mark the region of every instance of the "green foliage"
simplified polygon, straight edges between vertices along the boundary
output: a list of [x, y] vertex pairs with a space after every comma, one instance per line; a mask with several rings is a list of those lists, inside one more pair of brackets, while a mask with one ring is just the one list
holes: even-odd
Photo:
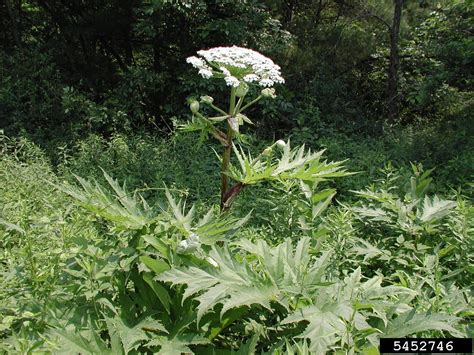
[[[2, 350], [7, 351], [25, 351], [105, 353], [184, 352], [204, 353], [214, 351], [314, 353], [328, 351], [371, 352], [381, 336], [466, 336], [472, 309], [468, 288], [472, 281], [472, 261], [473, 210], [469, 201], [460, 194], [449, 198], [435, 197], [430, 192], [434, 185], [430, 173], [413, 165], [412, 176], [403, 176], [390, 166], [385, 169], [385, 176], [367, 189], [355, 195], [363, 201], [330, 206], [336, 190], [322, 187], [329, 182], [301, 183], [299, 179], [281, 179], [271, 182], [273, 192], [257, 188], [249, 201], [245, 197], [236, 205], [237, 211], [273, 204], [274, 210], [267, 213], [258, 209], [243, 219], [229, 213], [222, 215], [202, 200], [190, 207], [171, 189], [147, 195], [150, 203], [145, 202], [146, 189], [134, 192], [104, 172], [102, 179], [108, 186], [78, 177], [75, 184], [59, 181], [38, 149], [26, 141], [15, 141], [4, 137], [0, 197], [4, 207], [0, 224], [4, 250], [2, 266], [4, 288], [0, 294], [2, 301]], [[275, 167], [305, 161], [282, 173], [306, 172], [312, 164], [322, 164], [320, 160], [304, 160], [314, 154], [302, 154], [286, 145], [287, 160], [273, 158]]]
[[[382, 287], [382, 278], [377, 276], [362, 283], [360, 268], [343, 280], [326, 279], [326, 270], [330, 264], [329, 253], [324, 253], [318, 258], [311, 257], [310, 239], [304, 238], [297, 243], [294, 253], [290, 240], [271, 248], [265, 241], [260, 241], [255, 244], [247, 240], [241, 240], [235, 244], [246, 254], [231, 252], [229, 248], [213, 248], [209, 255], [217, 264], [205, 270], [193, 267], [173, 269], [160, 274], [159, 279], [175, 284], [186, 284], [185, 298], [193, 296], [199, 303], [197, 310], [198, 321], [207, 313], [219, 307], [215, 314], [222, 320], [231, 309], [243, 307], [258, 310], [263, 314], [268, 313], [278, 315], [279, 325], [274, 328], [267, 324], [266, 337], [273, 337], [273, 332], [286, 334], [290, 330], [286, 326], [305, 321], [309, 323], [300, 334], [293, 334], [297, 338], [307, 338], [310, 342], [310, 351], [319, 353], [337, 349], [350, 349], [358, 351], [376, 344], [377, 334], [389, 336], [393, 333], [400, 337], [432, 329], [448, 331], [454, 334], [461, 334], [451, 325], [457, 323], [458, 318], [445, 315], [429, 315], [415, 314], [405, 302], [416, 295], [416, 291], [397, 286]], [[260, 318], [260, 322], [272, 317]]]
[[0, 332], [2, 340], [1, 350], [8, 351], [14, 349], [20, 352], [33, 351], [45, 347], [45, 339], [37, 334], [45, 331], [49, 310], [64, 296], [65, 292], [62, 275], [69, 258], [75, 255], [76, 249], [74, 238], [80, 235], [87, 240], [95, 237], [97, 233], [88, 219], [48, 182], [59, 182], [37, 147], [24, 140], [18, 142], [2, 140], [4, 150], [0, 156], [0, 203], [2, 207], [0, 214], [0, 235], [2, 252], [0, 260], [1, 280], [3, 286], [0, 292], [1, 305], [0, 310]]
[[40, 133], [47, 136], [39, 137], [43, 140], [51, 139], [54, 135], [46, 130], [58, 131], [59, 126], [67, 126], [69, 122], [64, 117], [61, 104], [62, 86], [60, 79], [60, 75], [56, 66], [50, 62], [50, 58], [46, 53], [33, 52], [18, 53], [12, 56], [0, 55], [0, 101], [1, 105], [0, 116], [1, 128], [11, 135], [23, 132], [32, 135]]
[[[116, 134], [109, 141], [97, 135], [92, 135], [78, 143], [76, 147], [70, 147], [63, 151], [58, 169], [61, 175], [73, 184], [77, 181], [74, 175], [85, 176], [95, 179], [102, 184], [107, 184], [103, 174], [102, 169], [112, 176], [126, 182], [132, 190], [141, 189], [142, 195], [156, 198], [158, 193], [165, 185], [180, 191], [194, 199], [209, 199], [216, 191], [214, 186], [210, 186], [206, 182], [192, 174], [188, 171], [202, 171], [206, 175], [218, 177], [218, 172], [214, 169], [212, 156], [206, 155], [206, 148], [199, 145], [195, 137], [188, 135], [178, 135], [171, 137], [167, 141], [148, 135], [131, 135]], [[201, 166], [200, 162], [206, 162], [205, 166]], [[194, 159], [198, 155], [202, 159]]]
[[188, 286], [184, 294], [185, 299], [197, 293], [202, 293], [196, 299], [199, 303], [197, 311], [198, 320], [217, 305], [221, 304], [220, 316], [222, 320], [227, 311], [244, 306], [260, 305], [269, 310], [271, 302], [277, 302], [286, 309], [294, 309], [297, 302], [303, 302], [322, 281], [324, 270], [327, 266], [327, 256], [323, 256], [317, 261], [309, 264], [310, 257], [308, 253], [309, 239], [302, 239], [297, 246], [296, 254], [293, 254], [290, 240], [274, 248], [270, 248], [264, 241], [254, 244], [247, 240], [238, 241], [237, 245], [255, 257], [261, 261], [258, 266], [237, 261], [228, 248], [221, 249], [213, 247], [209, 255], [215, 262], [217, 266], [204, 270], [196, 268], [170, 270], [160, 275], [159, 279], [177, 284], [184, 284]]
[[[198, 48], [234, 44], [251, 47], [273, 57], [282, 67], [288, 86], [280, 89], [277, 100], [263, 102], [249, 112], [260, 136], [270, 139], [293, 130], [292, 143], [304, 143], [315, 150], [329, 146], [330, 159], [341, 160], [349, 157], [356, 171], [372, 171], [389, 159], [401, 167], [408, 161], [422, 162], [426, 166], [436, 166], [441, 185], [467, 184], [472, 178], [472, 94], [472, 43], [470, 36], [472, 5], [469, 1], [445, 1], [440, 5], [424, 1], [404, 4], [402, 16], [400, 79], [401, 127], [392, 130], [383, 126], [389, 39], [387, 27], [380, 19], [390, 24], [393, 9], [390, 1], [330, 1], [314, 4], [309, 1], [298, 1], [287, 7], [275, 1], [228, 2], [222, 0], [212, 4], [200, 0], [187, 5], [165, 1], [125, 3], [113, 0], [86, 5], [83, 10], [60, 3], [48, 4], [16, 1], [11, 13], [2, 7], [0, 26], [4, 34], [0, 39], [0, 119], [2, 128], [9, 134], [26, 135], [42, 146], [56, 164], [65, 155], [84, 150], [83, 138], [90, 133], [115, 137], [114, 141], [124, 148], [118, 134], [147, 131], [145, 142], [156, 132], [161, 135], [172, 131], [172, 121], [185, 117], [184, 103], [187, 97], [198, 97], [204, 91], [219, 99], [223, 98], [224, 86], [212, 81], [197, 80], [185, 63], [185, 58]], [[142, 170], [139, 183], [165, 180], [169, 186], [174, 179], [163, 171], [155, 181], [154, 170], [141, 164], [138, 170], [131, 160], [99, 165], [115, 176], [124, 179]], [[371, 175], [362, 180], [345, 179], [338, 183], [346, 189], [359, 189], [371, 182]], [[88, 176], [93, 164], [85, 163], [88, 173], [74, 170], [79, 175]], [[138, 138], [126, 143], [133, 151]], [[143, 151], [137, 147], [137, 153], [152, 153], [147, 149]], [[20, 45], [15, 41], [15, 30], [18, 34]], [[95, 154], [94, 161], [100, 160], [101, 154]], [[114, 170], [125, 170], [118, 175]]]
[[102, 104], [98, 104], [90, 99], [85, 95], [76, 90], [72, 87], [65, 87], [62, 96], [62, 106], [65, 115], [70, 122], [79, 122], [86, 127], [88, 132], [100, 132], [104, 134], [109, 134], [118, 131], [129, 131], [132, 123], [126, 111], [122, 111], [116, 102], [111, 109], [110, 103], [106, 102]]

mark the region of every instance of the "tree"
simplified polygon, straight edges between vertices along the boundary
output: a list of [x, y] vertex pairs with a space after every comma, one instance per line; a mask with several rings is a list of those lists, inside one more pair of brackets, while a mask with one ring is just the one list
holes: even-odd
[[403, 0], [393, 0], [393, 14], [391, 24], [387, 18], [386, 10], [383, 2], [376, 5], [383, 7], [378, 9], [371, 8], [366, 5], [362, 5], [362, 15], [375, 19], [385, 26], [388, 32], [390, 49], [389, 56], [389, 63], [387, 72], [386, 97], [387, 97], [386, 101], [387, 111], [390, 122], [396, 121], [399, 116], [399, 91], [398, 84], [400, 60], [399, 50], [400, 30]]
[[399, 61], [400, 63], [399, 48], [400, 26], [403, 0], [394, 0], [394, 8], [392, 25], [390, 27], [390, 49], [387, 92], [387, 100], [389, 118], [391, 122], [395, 121], [399, 115], [399, 104], [398, 83]]

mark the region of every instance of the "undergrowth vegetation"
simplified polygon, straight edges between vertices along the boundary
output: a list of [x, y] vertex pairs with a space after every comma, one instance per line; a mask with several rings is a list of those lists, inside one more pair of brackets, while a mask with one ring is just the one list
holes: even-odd
[[[470, 336], [471, 332], [474, 217], [473, 201], [458, 190], [442, 197], [432, 193], [430, 171], [422, 171], [415, 165], [408, 180], [390, 165], [380, 170], [377, 181], [363, 189], [351, 192], [351, 202], [325, 202], [335, 192], [330, 185], [316, 193], [300, 186], [276, 186], [244, 195], [235, 207], [235, 213], [219, 216], [218, 208], [205, 202], [217, 197], [217, 192], [203, 195], [193, 206], [185, 201], [188, 191], [169, 186], [150, 191], [153, 182], [134, 193], [139, 181], [130, 180], [130, 190], [104, 172], [99, 183], [72, 176], [64, 164], [56, 174], [40, 150], [27, 141], [9, 140], [3, 135], [0, 182], [2, 251], [1, 330], [3, 351], [10, 353], [38, 352], [110, 354], [156, 352], [166, 354], [186, 352], [205, 353], [215, 351], [244, 353], [322, 353], [328, 351], [377, 353], [377, 339], [382, 336]], [[180, 137], [174, 143], [161, 149], [161, 159], [155, 161], [157, 174], [162, 168], [174, 173], [171, 149], [188, 149]], [[110, 168], [118, 152], [110, 146], [99, 158], [104, 169]], [[83, 152], [68, 160], [67, 167], [79, 167], [89, 157]], [[206, 170], [193, 172], [205, 177]], [[82, 173], [91, 172], [84, 163]]]

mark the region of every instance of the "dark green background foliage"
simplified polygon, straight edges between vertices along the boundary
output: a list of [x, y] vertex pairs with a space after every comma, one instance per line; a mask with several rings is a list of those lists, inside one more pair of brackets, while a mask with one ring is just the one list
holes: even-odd
[[316, 147], [344, 142], [340, 157], [358, 155], [358, 146], [372, 146], [371, 141], [382, 142], [377, 150], [385, 159], [423, 162], [428, 166], [438, 166], [436, 173], [443, 174], [442, 166], [454, 166], [464, 173], [443, 175], [454, 184], [473, 175], [471, 156], [473, 131], [472, 63], [473, 53], [472, 31], [473, 7], [471, 1], [404, 1], [401, 16], [397, 99], [399, 106], [394, 117], [390, 111], [387, 91], [391, 41], [390, 30], [394, 15], [392, 1], [325, 0], [257, 1], [84, 1], [37, 1], [5, 0], [0, 5], [0, 126], [6, 134], [27, 136], [54, 154], [58, 145], [75, 149], [75, 143], [91, 134], [109, 137], [116, 133], [145, 132], [155, 136], [165, 136], [173, 130], [173, 119], [187, 119], [186, 99], [207, 92], [219, 98], [224, 88], [212, 81], [201, 81], [184, 59], [200, 49], [225, 45], [240, 45], [258, 50], [269, 56], [282, 66], [286, 84], [278, 89], [279, 99], [256, 106], [252, 112], [259, 136], [268, 139], [291, 132], [294, 138]]
[[[0, 0], [0, 327], [0, 353], [68, 353], [119, 354], [196, 352], [298, 354], [332, 351], [375, 354], [378, 336], [471, 336], [474, 227], [474, 96], [473, 92], [474, 4], [471, 0], [182, 0]], [[277, 99], [260, 101], [247, 112], [254, 125], [242, 126], [244, 153], [256, 157], [275, 140], [289, 138], [293, 148], [303, 144], [314, 152], [326, 149], [320, 164], [348, 159], [342, 166], [355, 174], [306, 184], [279, 177], [259, 186], [245, 186], [228, 214], [218, 215], [220, 164], [211, 150], [221, 153], [221, 145], [175, 129], [191, 118], [188, 102], [206, 94], [227, 105], [228, 89], [220, 80], [203, 80], [185, 60], [201, 49], [233, 45], [255, 49], [281, 66], [285, 84], [276, 86]], [[196, 234], [202, 242], [193, 252], [178, 253], [179, 244]], [[280, 164], [276, 148], [267, 162]], [[235, 287], [232, 280], [246, 280], [245, 288]], [[237, 168], [232, 179], [249, 177]], [[208, 258], [218, 259], [220, 268], [213, 267]]]

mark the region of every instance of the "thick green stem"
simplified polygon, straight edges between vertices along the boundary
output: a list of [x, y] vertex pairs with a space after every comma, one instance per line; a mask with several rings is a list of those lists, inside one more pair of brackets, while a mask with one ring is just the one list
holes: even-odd
[[[228, 178], [227, 173], [230, 161], [232, 146], [233, 131], [228, 122], [227, 125], [227, 144], [224, 148], [221, 171], [221, 200], [220, 207], [221, 213], [225, 208], [225, 201], [226, 193], [228, 189]], [[229, 110], [229, 115], [232, 116], [235, 114], [235, 101], [236, 97], [235, 93], [236, 89], [233, 87], [231, 91]]]

